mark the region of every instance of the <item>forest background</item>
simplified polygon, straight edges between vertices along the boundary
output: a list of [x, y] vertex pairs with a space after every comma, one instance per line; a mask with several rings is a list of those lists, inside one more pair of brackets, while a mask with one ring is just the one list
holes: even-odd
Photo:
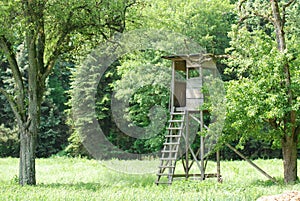
[[[259, 108], [264, 106], [250, 107], [248, 111], [238, 110], [238, 106], [244, 106], [235, 102], [237, 85], [232, 81], [240, 80], [240, 76], [248, 78], [252, 72], [247, 66], [268, 65], [262, 62], [256, 65], [254, 61], [271, 60], [266, 57], [259, 59], [261, 55], [272, 53], [272, 43], [277, 40], [273, 34], [275, 30], [262, 15], [254, 17], [256, 9], [260, 8], [259, 1], [252, 1], [242, 9], [237, 9], [238, 5], [236, 1], [210, 0], [198, 1], [192, 0], [184, 1], [149, 1], [136, 1], [127, 11], [125, 20], [126, 24], [124, 31], [139, 29], [149, 29], [168, 30], [179, 33], [188, 37], [200, 44], [207, 52], [216, 55], [235, 55], [230, 59], [225, 61], [221, 59], [217, 60], [217, 66], [228, 93], [227, 99], [233, 101], [228, 103], [228, 109], [224, 132], [224, 140], [243, 150], [244, 154], [251, 158], [282, 158], [280, 138], [275, 138], [274, 129], [264, 122], [253, 120], [253, 118], [260, 120], [260, 113]], [[40, 132], [38, 136], [38, 146], [36, 152], [36, 157], [49, 157], [53, 155], [68, 156], [90, 156], [82, 144], [77, 130], [72, 119], [70, 97], [74, 86], [74, 78], [85, 53], [96, 47], [96, 43], [91, 42], [85, 50], [78, 50], [77, 55], [72, 52], [59, 58], [46, 83], [47, 88], [41, 110]], [[157, 50], [148, 50], [141, 52], [133, 52], [121, 58], [107, 69], [98, 86], [96, 107], [97, 117], [102, 129], [109, 140], [124, 151], [138, 154], [155, 152], [161, 149], [164, 137], [164, 131], [150, 139], [136, 139], [126, 135], [119, 130], [112, 119], [111, 106], [111, 94], [116, 91], [126, 89], [126, 81], [135, 72], [142, 81], [145, 70], [151, 76], [157, 76], [148, 69], [140, 69], [140, 66], [150, 65], [163, 66], [171, 65], [160, 57], [167, 53]], [[170, 93], [168, 89], [152, 86], [145, 86], [137, 91], [130, 99], [129, 116], [133, 123], [139, 126], [144, 127], [149, 125], [148, 111], [156, 104], [168, 109]], [[5, 96], [0, 94], [0, 152], [0, 157], [19, 157], [19, 135], [15, 118], [12, 110]], [[289, 15], [287, 29], [289, 33], [287, 41], [293, 45], [288, 59], [295, 64], [292, 73], [295, 78], [294, 86], [299, 85], [298, 45], [292, 42], [299, 40], [299, 22], [297, 18], [299, 11], [299, 3], [295, 2], [288, 11]], [[5, 56], [1, 52], [0, 57], [0, 87], [9, 90], [14, 88], [11, 72]], [[26, 78], [27, 54], [24, 44], [20, 43], [16, 48], [18, 53], [18, 62], [22, 67], [22, 73]], [[221, 150], [221, 160], [233, 160], [240, 158], [224, 146]], [[273, 109], [268, 111], [269, 119], [273, 118], [275, 112], [281, 113], [280, 103], [275, 102]], [[268, 87], [268, 82], [280, 82], [280, 78], [269, 74], [274, 77], [266, 77], [264, 84]], [[244, 29], [239, 27], [241, 23], [241, 15], [254, 14], [247, 19]], [[246, 87], [245, 81], [239, 90], [248, 90], [252, 93], [252, 88]], [[241, 49], [250, 51], [246, 54], [236, 54]], [[248, 123], [247, 127], [236, 119], [237, 117]], [[84, 39], [78, 35], [77, 42], [83, 44]], [[253, 40], [257, 42], [257, 46], [251, 47]], [[279, 58], [275, 53], [268, 56], [275, 58]], [[238, 65], [244, 67], [236, 70]], [[166, 75], [165, 79], [168, 80], [170, 75]], [[295, 94], [299, 95], [299, 91], [295, 90]], [[240, 115], [243, 111], [247, 115]], [[274, 59], [275, 63], [281, 61]], [[129, 95], [123, 92], [123, 96]], [[300, 107], [296, 103], [295, 108]], [[246, 60], [249, 56], [252, 59]]]

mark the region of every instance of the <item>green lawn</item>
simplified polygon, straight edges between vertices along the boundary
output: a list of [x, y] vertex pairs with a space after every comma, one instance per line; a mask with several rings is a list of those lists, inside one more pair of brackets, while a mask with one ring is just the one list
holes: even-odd
[[[0, 159], [0, 200], [69, 200], [126, 200], [130, 201], [135, 200], [232, 200], [254, 200], [263, 195], [283, 193], [288, 190], [300, 190], [300, 183], [293, 185], [286, 185], [282, 184], [282, 160], [256, 160], [255, 162], [270, 174], [280, 180], [278, 184], [274, 184], [267, 179], [244, 161], [227, 161], [221, 163], [221, 170], [223, 178], [223, 184], [217, 183], [216, 179], [208, 179], [202, 182], [196, 181], [175, 180], [172, 186], [156, 186], [154, 182], [156, 178], [154, 174], [136, 175], [120, 173], [106, 168], [97, 161], [77, 158], [60, 158], [38, 159], [36, 164], [38, 185], [33, 187], [31, 186], [21, 187], [17, 184], [18, 164], [18, 159], [12, 158]], [[130, 161], [127, 163], [136, 164], [141, 164], [134, 161]], [[209, 168], [213, 168], [214, 164], [211, 162]], [[157, 164], [157, 160], [152, 162]]]

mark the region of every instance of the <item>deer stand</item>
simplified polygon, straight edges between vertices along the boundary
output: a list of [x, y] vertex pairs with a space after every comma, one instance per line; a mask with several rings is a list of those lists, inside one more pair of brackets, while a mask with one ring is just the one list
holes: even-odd
[[[168, 122], [167, 134], [165, 136], [165, 141], [161, 155], [159, 169], [157, 176], [156, 184], [172, 184], [173, 178], [182, 177], [186, 179], [191, 178], [202, 180], [212, 177], [217, 177], [221, 182], [220, 167], [219, 152], [216, 153], [217, 165], [217, 173], [213, 174], [205, 174], [208, 157], [205, 158], [205, 138], [196, 134], [199, 132], [205, 130], [204, 117], [209, 112], [201, 109], [205, 99], [205, 95], [202, 91], [202, 87], [205, 80], [205, 76], [211, 75], [215, 76], [217, 71], [215, 63], [209, 55], [199, 54], [194, 54], [192, 55], [179, 55], [162, 57], [172, 61], [172, 76], [171, 87], [170, 108], [170, 119]], [[184, 174], [175, 174], [176, 164], [179, 159], [181, 159], [184, 171]], [[192, 143], [198, 139], [199, 143], [199, 149], [195, 153], [191, 146]], [[195, 163], [200, 173], [192, 174], [191, 175], [190, 170]]]

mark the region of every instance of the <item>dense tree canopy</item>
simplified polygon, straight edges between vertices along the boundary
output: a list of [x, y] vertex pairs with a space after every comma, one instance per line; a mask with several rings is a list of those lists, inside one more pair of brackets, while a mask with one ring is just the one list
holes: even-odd
[[300, 13], [300, 5], [298, 1], [283, 1], [271, 0], [270, 2], [250, 1], [241, 1], [238, 5], [238, 12], [240, 20], [239, 24], [235, 25], [230, 33], [231, 41], [231, 48], [227, 50], [232, 54], [228, 64], [232, 67], [227, 71], [235, 74], [238, 79], [228, 82], [227, 97], [228, 109], [226, 133], [227, 137], [231, 137], [243, 143], [248, 139], [253, 137], [267, 141], [272, 141], [274, 145], [282, 145], [284, 164], [284, 177], [286, 182], [291, 182], [297, 180], [297, 148], [300, 129], [300, 119], [299, 115], [300, 101], [299, 53], [299, 29], [296, 24], [300, 22], [297, 18]]
[[[169, 86], [171, 72], [157, 72], [157, 68], [163, 69], [170, 67], [170, 63], [160, 57], [169, 53], [160, 51], [158, 45], [157, 50], [151, 50], [135, 51], [122, 57], [117, 64], [109, 68], [106, 73], [101, 79], [98, 88], [96, 105], [99, 124], [107, 137], [112, 143], [126, 152], [137, 153], [141, 153], [157, 151], [162, 147], [164, 131], [155, 137], [148, 140], [142, 139], [135, 139], [123, 134], [116, 126], [111, 114], [111, 97], [113, 92], [116, 93], [119, 99], [130, 99], [127, 117], [132, 123], [141, 127], [148, 127], [146, 132], [151, 132], [151, 127], [148, 115], [151, 108], [156, 105], [160, 105], [168, 112], [169, 93], [169, 89], [155, 86], [148, 83], [160, 74], [161, 83], [165, 83], [165, 86]], [[132, 10], [132, 18], [134, 21], [127, 24], [127, 30], [142, 29], [153, 29], [171, 31], [182, 34], [199, 43], [207, 51], [219, 54], [224, 54], [224, 50], [229, 44], [229, 40], [227, 33], [230, 29], [233, 14], [231, 12], [232, 5], [227, 1], [203, 1], [199, 2], [191, 1], [144, 1], [139, 3], [137, 9]], [[78, 145], [78, 130], [75, 130], [71, 138], [72, 142], [67, 151], [72, 150], [77, 153], [82, 147]], [[133, 93], [134, 88], [141, 85], [145, 86]], [[152, 127], [153, 133], [156, 128]], [[118, 157], [117, 153], [113, 157]], [[182, 43], [181, 46], [186, 45]]]
[[[63, 150], [70, 155], [89, 155], [81, 143], [82, 132], [73, 120], [70, 101], [73, 97], [67, 98], [67, 94], [74, 94], [74, 89], [79, 86], [85, 87], [84, 83], [77, 84], [74, 80], [80, 70], [79, 63], [100, 43], [110, 39], [114, 34], [139, 29], [155, 29], [163, 32], [172, 31], [186, 36], [196, 42], [208, 52], [229, 57], [225, 62], [217, 64], [224, 81], [232, 80], [226, 83], [227, 91], [227, 117], [221, 142], [239, 142], [239, 146], [247, 146], [257, 151], [260, 145], [269, 147], [269, 142], [274, 147], [283, 149], [285, 182], [295, 181], [297, 177], [297, 148], [300, 129], [300, 59], [300, 28], [300, 3], [296, 0], [203, 0], [199, 1], [193, 0], [156, 0], [124, 0], [108, 1], [86, 0], [23, 0], [13, 1], [5, 0], [0, 2], [0, 98], [0, 146], [0, 156], [17, 156], [20, 149], [20, 184], [35, 184], [35, 157], [46, 157]], [[139, 127], [144, 128], [149, 135], [156, 129], [149, 119], [149, 112], [153, 106], [158, 105], [167, 111], [170, 92], [167, 88], [149, 84], [149, 79], [166, 84], [170, 81], [169, 64], [160, 57], [168, 53], [158, 50], [151, 49], [140, 51], [134, 51], [119, 58], [106, 70], [97, 87], [95, 108], [97, 120], [109, 141], [125, 152], [135, 153], [139, 154], [158, 151], [163, 143], [164, 130], [150, 139], [136, 139], [125, 134], [118, 128], [112, 113], [111, 103], [113, 93], [119, 99], [129, 100], [126, 118]], [[144, 85], [132, 93], [135, 82]], [[156, 74], [155, 68], [164, 68], [164, 73]], [[75, 103], [87, 97], [75, 97]], [[64, 150], [69, 133], [69, 146]], [[226, 74], [222, 72], [227, 65]], [[114, 158], [118, 156], [119, 152], [115, 152]]]
[[[20, 176], [19, 180], [21, 185], [36, 183], [35, 174], [35, 154], [39, 130], [40, 118], [44, 93], [47, 87], [46, 81], [53, 69], [57, 60], [68, 53], [72, 52], [78, 54], [92, 46], [98, 42], [108, 38], [115, 32], [122, 32], [125, 28], [125, 16], [129, 7], [135, 4], [135, 1], [77, 1], [35, 0], [33, 1], [0, 1], [0, 8], [0, 44], [1, 50], [9, 64], [14, 84], [13, 90], [8, 89], [7, 86], [0, 87], [0, 91], [8, 100], [16, 118], [20, 135]], [[23, 43], [27, 52], [27, 56], [22, 58], [24, 62], [17, 61], [17, 47]], [[24, 65], [29, 66], [23, 72]]]

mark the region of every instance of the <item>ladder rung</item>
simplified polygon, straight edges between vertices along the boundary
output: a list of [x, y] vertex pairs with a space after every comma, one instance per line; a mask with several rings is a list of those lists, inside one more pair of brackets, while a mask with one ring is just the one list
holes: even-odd
[[158, 173], [155, 175], [160, 176], [172, 176], [173, 178], [173, 174], [165, 173]]
[[171, 115], [184, 115], [186, 113], [184, 112], [172, 112]]
[[185, 121], [182, 119], [180, 120], [170, 120], [167, 122], [172, 123], [180, 123]]
[[[160, 157], [161, 164], [159, 167], [160, 171], [157, 174], [158, 178], [155, 182], [157, 185], [162, 184], [166, 184], [171, 185], [173, 176], [174, 176], [175, 164], [177, 160], [177, 154], [179, 147], [180, 143], [180, 138], [181, 138], [184, 127], [185, 115], [185, 111], [176, 111], [170, 113], [172, 117], [171, 118], [168, 122], [170, 123], [168, 129], [167, 127], [169, 134], [168, 132], [166, 136], [165, 134], [166, 142], [162, 145], [164, 145], [164, 149], [161, 151], [162, 155], [161, 159]], [[160, 181], [161, 176], [162, 177], [165, 176], [169, 177], [169, 180]], [[169, 172], [164, 172], [166, 168]], [[178, 141], [176, 142], [171, 142], [173, 141]], [[177, 117], [173, 117], [176, 116], [177, 114]]]
[[160, 152], [164, 153], [168, 153], [172, 152], [173, 153], [177, 152], [177, 150], [163, 150]]
[[179, 145], [179, 143], [177, 142], [166, 142], [162, 145]]
[[161, 168], [175, 168], [175, 166], [174, 165], [170, 166], [165, 165], [162, 165], [158, 167]]
[[172, 184], [172, 182], [161, 182], [157, 181], [154, 183], [159, 184]]
[[181, 135], [165, 135], [165, 137], [181, 137]]
[[182, 130], [184, 128], [182, 127], [169, 127], [166, 129], [171, 130]]
[[178, 160], [175, 158], [160, 158], [160, 160], [170, 160], [168, 161], [174, 160]]

